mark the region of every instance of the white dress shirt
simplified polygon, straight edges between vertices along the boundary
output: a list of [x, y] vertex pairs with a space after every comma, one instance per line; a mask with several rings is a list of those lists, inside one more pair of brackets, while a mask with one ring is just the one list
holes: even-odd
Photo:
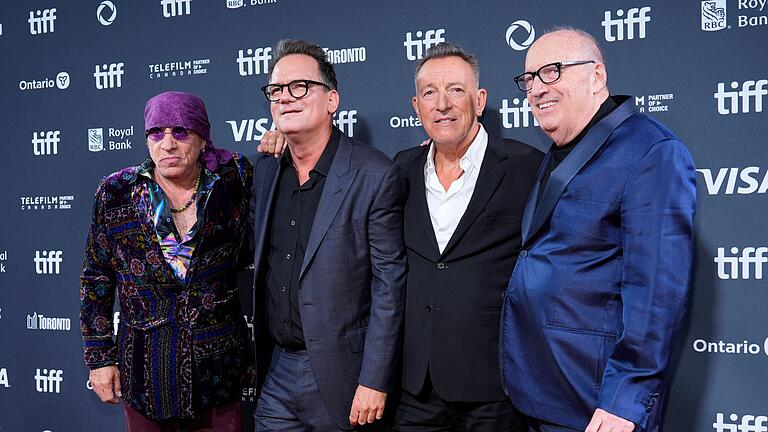
[[448, 243], [468, 206], [476, 185], [482, 163], [488, 143], [488, 135], [481, 124], [479, 131], [459, 163], [464, 174], [452, 182], [447, 192], [443, 187], [438, 178], [434, 161], [435, 145], [431, 145], [424, 168], [425, 191], [432, 225], [441, 254]]

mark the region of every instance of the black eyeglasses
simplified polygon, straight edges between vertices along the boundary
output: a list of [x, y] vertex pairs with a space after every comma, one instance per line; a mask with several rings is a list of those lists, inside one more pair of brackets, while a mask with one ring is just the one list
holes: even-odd
[[154, 127], [149, 129], [145, 131], [145, 137], [155, 142], [162, 141], [167, 134], [171, 134], [174, 140], [182, 142], [185, 142], [193, 131], [184, 127], [180, 126], [176, 126], [171, 129], [170, 133], [165, 131], [166, 128], [158, 127]]
[[308, 93], [310, 85], [320, 85], [325, 87], [329, 90], [331, 90], [330, 86], [322, 82], [304, 79], [302, 80], [294, 80], [286, 84], [270, 84], [262, 87], [261, 89], [269, 102], [275, 102], [279, 100], [283, 93], [283, 88], [287, 87], [290, 95], [294, 98], [299, 99], [306, 96]]
[[532, 90], [534, 80], [537, 75], [543, 84], [550, 84], [555, 82], [560, 79], [562, 68], [571, 66], [587, 64], [596, 62], [592, 60], [581, 60], [577, 61], [572, 61], [556, 62], [544, 65], [534, 72], [526, 72], [516, 76], [514, 80], [520, 90], [526, 92]]

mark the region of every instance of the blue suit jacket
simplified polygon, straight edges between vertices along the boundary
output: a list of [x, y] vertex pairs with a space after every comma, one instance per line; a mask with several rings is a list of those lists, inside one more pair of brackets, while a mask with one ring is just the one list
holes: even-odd
[[[695, 208], [695, 170], [689, 151], [667, 128], [645, 115], [636, 112], [632, 98], [620, 97], [617, 108], [593, 127], [552, 174], [538, 204], [536, 200], [543, 170], [541, 169], [523, 216], [523, 246], [508, 286], [502, 321], [502, 363], [505, 390], [518, 409], [533, 417], [583, 430], [597, 407], [634, 422], [641, 429], [652, 429], [658, 422], [675, 336], [685, 311], [693, 252], [693, 220]], [[541, 167], [546, 167], [551, 157], [550, 151]]]
[[[348, 418], [354, 393], [358, 384], [386, 392], [391, 391], [396, 378], [395, 369], [400, 354], [401, 332], [405, 290], [406, 257], [403, 239], [403, 210], [407, 189], [398, 168], [383, 153], [340, 134], [341, 138], [327, 178], [315, 216], [301, 269], [298, 296], [305, 342], [322, 400], [335, 422], [343, 429], [351, 429]], [[263, 154], [254, 164], [254, 184], [251, 205], [255, 244], [255, 300], [260, 303], [264, 297], [269, 219], [280, 172], [278, 159]], [[254, 318], [254, 327], [266, 325], [261, 315]], [[270, 341], [256, 340], [257, 351]], [[255, 328], [256, 335], [265, 334], [264, 329]], [[256, 304], [255, 311], [262, 309], [262, 305]]]

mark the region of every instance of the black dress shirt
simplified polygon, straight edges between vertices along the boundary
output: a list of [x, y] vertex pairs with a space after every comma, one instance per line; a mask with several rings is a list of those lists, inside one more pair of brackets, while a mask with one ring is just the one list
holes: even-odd
[[552, 155], [546, 170], [543, 175], [540, 188], [539, 187], [537, 198], [537, 206], [540, 201], [551, 174], [583, 138], [594, 125], [613, 111], [618, 105], [610, 95], [602, 104], [591, 120], [579, 134], [570, 142], [560, 146], [553, 144]]
[[340, 134], [335, 128], [320, 158], [309, 174], [309, 179], [300, 186], [289, 150], [284, 153], [280, 162], [280, 177], [276, 189], [270, 223], [266, 278], [266, 313], [270, 335], [280, 347], [290, 351], [306, 350], [298, 298], [299, 281], [300, 272], [311, 230], [329, 170], [339, 144]]

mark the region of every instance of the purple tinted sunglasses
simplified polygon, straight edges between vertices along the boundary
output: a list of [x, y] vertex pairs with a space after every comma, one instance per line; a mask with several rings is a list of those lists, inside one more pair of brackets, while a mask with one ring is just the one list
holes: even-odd
[[180, 126], [174, 126], [170, 132], [165, 132], [166, 128], [158, 127], [154, 127], [147, 130], [145, 132], [146, 137], [155, 142], [158, 142], [163, 140], [166, 134], [171, 134], [174, 140], [184, 142], [188, 139], [193, 130]]

